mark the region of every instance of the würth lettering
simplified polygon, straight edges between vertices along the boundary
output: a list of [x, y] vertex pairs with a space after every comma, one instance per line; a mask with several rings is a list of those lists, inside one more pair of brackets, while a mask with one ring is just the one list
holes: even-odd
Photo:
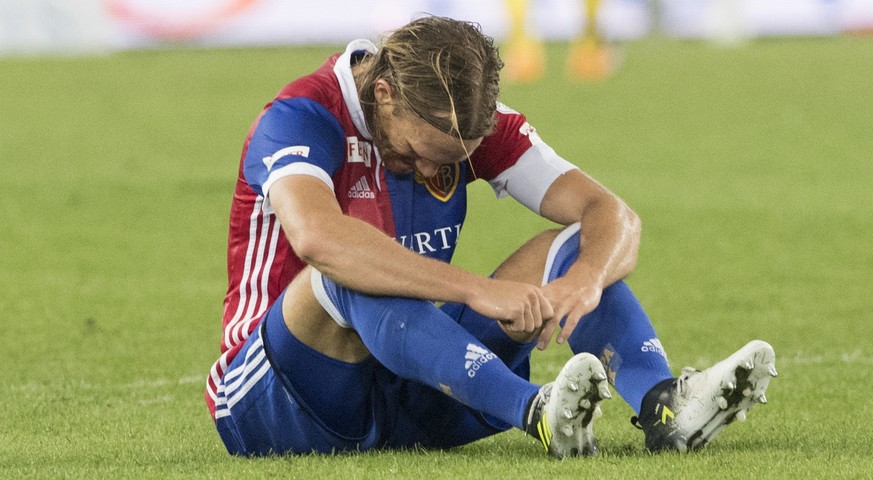
[[451, 248], [457, 244], [461, 227], [461, 223], [453, 226], [438, 228], [430, 232], [416, 232], [409, 235], [405, 235], [399, 236], [397, 240], [405, 247], [410, 249], [420, 254], [431, 253], [440, 250], [446, 250]]

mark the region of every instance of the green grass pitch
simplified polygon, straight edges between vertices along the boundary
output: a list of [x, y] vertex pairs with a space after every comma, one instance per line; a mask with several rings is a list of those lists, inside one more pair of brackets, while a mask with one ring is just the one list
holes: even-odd
[[[243, 136], [260, 108], [287, 81], [316, 67], [335, 48], [143, 51], [89, 59], [0, 60], [0, 312], [4, 361], [0, 386], [0, 478], [473, 478], [868, 478], [873, 469], [873, 313], [873, 38], [765, 39], [727, 50], [699, 42], [647, 41], [625, 44], [625, 65], [605, 84], [579, 85], [564, 80], [565, 45], [550, 45], [548, 77], [536, 85], [505, 85], [502, 100], [525, 113], [547, 142], [625, 199], [643, 217], [644, 231], [639, 263], [629, 281], [653, 319], [676, 372], [685, 365], [706, 367], [755, 337], [774, 344], [780, 376], [770, 384], [769, 404], [751, 411], [748, 422], [731, 425], [708, 449], [692, 455], [649, 455], [642, 449], [642, 434], [627, 421], [632, 412], [618, 397], [603, 405], [605, 415], [597, 425], [603, 456], [559, 462], [546, 459], [537, 445], [516, 431], [445, 452], [398, 452], [244, 460], [226, 456], [201, 398], [205, 376], [218, 350], [228, 210]], [[497, 201], [485, 183], [470, 186], [474, 204], [455, 261], [464, 267], [484, 274], [533, 233], [550, 225], [508, 200]], [[553, 346], [534, 358], [534, 380], [549, 381], [568, 356], [567, 347]]]

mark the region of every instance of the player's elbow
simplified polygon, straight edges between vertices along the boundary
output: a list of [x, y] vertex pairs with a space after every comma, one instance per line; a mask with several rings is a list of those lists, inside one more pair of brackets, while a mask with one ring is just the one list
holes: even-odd
[[332, 247], [333, 242], [330, 241], [329, 235], [316, 225], [305, 224], [299, 225], [289, 231], [286, 231], [286, 235], [296, 255], [304, 262], [317, 268], [324, 266], [332, 255], [330, 251]]
[[289, 235], [289, 240], [296, 255], [304, 262], [310, 265], [317, 262], [318, 259], [322, 256], [317, 242], [310, 240], [310, 236], [297, 237], [291, 238]]
[[641, 219], [637, 213], [628, 207], [626, 207], [624, 214], [628, 234], [634, 244], [638, 245], [640, 241], [642, 229]]
[[641, 240], [642, 226], [641, 220], [638, 214], [625, 205], [623, 212], [623, 219], [625, 227], [625, 236], [626, 240], [625, 247], [625, 267], [628, 273], [635, 268], [638, 258], [639, 245]]

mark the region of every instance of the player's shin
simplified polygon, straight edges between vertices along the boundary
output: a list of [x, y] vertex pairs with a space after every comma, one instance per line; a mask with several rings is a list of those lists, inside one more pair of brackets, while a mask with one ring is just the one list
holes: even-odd
[[[588, 352], [598, 357], [606, 368], [609, 379], [621, 396], [635, 411], [639, 412], [643, 396], [658, 382], [673, 377], [668, 365], [667, 358], [650, 320], [632, 291], [622, 280], [604, 289], [600, 303], [596, 309], [582, 318], [567, 341], [574, 353]], [[580, 238], [579, 223], [568, 227], [556, 237], [548, 253], [543, 283], [548, 283], [564, 275], [577, 259], [579, 255]]]
[[666, 355], [650, 321], [628, 286], [623, 282], [618, 282], [604, 290], [600, 303], [596, 309], [582, 318], [567, 341], [574, 353], [588, 352], [598, 356], [605, 367], [611, 382], [622, 397], [635, 411], [639, 412], [643, 396], [656, 384], [673, 376], [669, 368]]

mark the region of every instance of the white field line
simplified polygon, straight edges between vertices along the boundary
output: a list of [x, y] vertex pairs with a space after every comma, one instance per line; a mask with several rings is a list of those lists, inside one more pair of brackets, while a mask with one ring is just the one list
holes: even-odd
[[198, 384], [206, 385], [206, 373], [197, 375], [189, 375], [174, 379], [168, 378], [142, 379], [132, 382], [115, 384], [109, 383], [93, 383], [83, 379], [71, 382], [60, 379], [56, 382], [51, 384], [38, 383], [33, 381], [17, 385], [9, 385], [8, 388], [13, 392], [32, 393], [68, 388], [80, 391], [125, 391], [134, 392], [143, 390], [162, 389], [160, 388]]
[[[141, 379], [136, 381], [116, 384], [108, 383], [93, 383], [83, 379], [72, 382], [61, 380], [52, 384], [39, 383], [32, 381], [22, 384], [5, 386], [13, 393], [37, 393], [69, 388], [80, 391], [120, 391], [133, 392], [196, 384], [205, 384], [206, 374], [193, 374], [177, 378], [165, 378]], [[853, 365], [873, 365], [873, 357], [859, 349], [850, 352], [823, 354], [791, 353], [782, 355], [777, 351], [776, 362], [777, 368], [795, 366], [802, 366], [832, 364]], [[706, 368], [720, 360], [715, 360], [705, 357], [700, 357], [695, 364], [700, 368]]]
[[[776, 363], [777, 369], [786, 366], [802, 366], [832, 364], [859, 365], [873, 365], [873, 357], [858, 349], [850, 352], [822, 354], [810, 354], [799, 352], [780, 355], [778, 348], [776, 354]], [[722, 359], [713, 360], [707, 357], [702, 357], [697, 360], [698, 368], [706, 368]]]
[[864, 364], [869, 365], [873, 364], [873, 357], [866, 355], [859, 349], [849, 353], [844, 353], [837, 355], [821, 356], [823, 355], [811, 356], [806, 356], [798, 355], [780, 360], [779, 356], [777, 351], [777, 363], [787, 363], [790, 365], [806, 365], [828, 363], [837, 363], [829, 357], [837, 357], [837, 361], [848, 364]]
[[153, 405], [157, 405], [170, 403], [175, 401], [175, 395], [162, 395], [155, 398], [147, 399], [141, 399], [137, 401], [138, 404], [145, 407]]

